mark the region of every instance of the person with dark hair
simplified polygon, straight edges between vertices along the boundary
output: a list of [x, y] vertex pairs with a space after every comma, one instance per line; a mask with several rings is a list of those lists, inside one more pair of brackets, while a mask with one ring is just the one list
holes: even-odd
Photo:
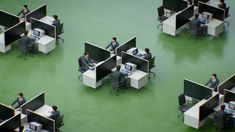
[[81, 73], [83, 73], [88, 70], [89, 70], [89, 67], [94, 67], [94, 64], [92, 60], [90, 59], [89, 54], [88, 52], [84, 52], [84, 55], [78, 59], [79, 66], [81, 71]]
[[18, 98], [11, 104], [12, 108], [17, 102], [17, 104], [15, 108], [16, 109], [20, 108], [25, 102], [26, 104], [26, 99], [24, 98], [23, 93], [19, 93], [18, 96]]
[[112, 52], [115, 52], [115, 50], [118, 46], [119, 48], [119, 44], [116, 37], [113, 37], [111, 43], [106, 46], [106, 49], [110, 48], [111, 53]]
[[143, 54], [143, 59], [150, 60], [152, 58], [152, 54], [150, 52], [149, 48], [145, 48], [144, 51], [145, 49], [145, 54]]
[[60, 115], [60, 111], [59, 113], [58, 107], [53, 105], [52, 108], [51, 115], [48, 117], [54, 120], [56, 120]]
[[60, 24], [60, 20], [59, 20], [57, 15], [53, 15], [54, 21], [53, 19], [52, 25], [56, 26], [57, 28]]
[[197, 35], [202, 35], [206, 33], [206, 26], [202, 25], [206, 23], [207, 22], [201, 21], [199, 19], [199, 14], [195, 14], [194, 19], [190, 22], [195, 25], [196, 25], [197, 30], [196, 31]]
[[219, 130], [223, 130], [225, 122], [226, 113], [225, 112], [225, 105], [221, 105], [221, 110], [218, 111], [214, 113], [214, 117], [215, 125], [221, 129]]
[[210, 79], [205, 85], [206, 86], [210, 85], [208, 86], [213, 89], [215, 91], [217, 91], [217, 87], [219, 84], [219, 79], [217, 78], [217, 74], [213, 73]]
[[30, 11], [27, 5], [23, 5], [23, 9], [16, 15], [19, 16], [22, 14], [22, 18], [25, 18], [26, 14], [28, 14]]
[[19, 45], [21, 52], [22, 50], [22, 55], [23, 53], [25, 57], [26, 55], [26, 54], [30, 48], [32, 51], [34, 47], [33, 43], [32, 45], [30, 44], [34, 41], [36, 41], [34, 39], [29, 37], [28, 35], [28, 31], [25, 31], [23, 36], [19, 39]]
[[218, 4], [218, 7], [224, 9], [226, 9], [226, 2], [225, 4], [224, 0], [220, 0], [220, 4]]

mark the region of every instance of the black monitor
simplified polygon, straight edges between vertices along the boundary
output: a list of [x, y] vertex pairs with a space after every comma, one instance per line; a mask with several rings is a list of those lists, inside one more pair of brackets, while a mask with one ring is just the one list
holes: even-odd
[[208, 12], [213, 14], [213, 18], [223, 21], [225, 18], [225, 10], [218, 7], [216, 7], [209, 5], [205, 3], [199, 2], [199, 7], [198, 5], [199, 9], [199, 13], [202, 14], [204, 12]]
[[26, 29], [25, 28], [25, 23], [23, 22], [20, 23], [10, 28], [5, 31], [5, 44], [6, 46], [9, 45], [19, 39], [23, 33], [24, 33]]
[[218, 86], [218, 91], [220, 94], [224, 94], [224, 89], [226, 89], [230, 90], [234, 88], [235, 88], [235, 74], [233, 75]]
[[197, 100], [208, 99], [212, 96], [212, 90], [205, 86], [191, 81], [186, 79], [184, 79], [184, 94]]
[[194, 6], [198, 6], [199, 1], [200, 2], [204, 2], [205, 3], [209, 1], [210, 0], [194, 0], [193, 2]]
[[117, 48], [116, 47], [116, 52], [117, 56], [121, 56], [122, 51], [123, 51], [125, 52], [131, 48], [136, 47], [136, 37], [133, 38], [129, 40], [125, 43]]
[[8, 13], [1, 10], [0, 11], [0, 25], [1, 25], [5, 27], [9, 28], [15, 25], [20, 22], [20, 18], [14, 15]]
[[45, 95], [46, 94], [42, 93], [38, 95], [32, 99], [21, 106], [21, 112], [24, 114], [26, 114], [26, 110], [28, 109], [34, 111], [43, 106], [44, 104], [45, 106]]
[[180, 28], [181, 27], [190, 21], [190, 18], [193, 17], [194, 13], [194, 6], [192, 5], [190, 6], [184, 10], [180, 13], [176, 15], [176, 29]]
[[134, 64], [137, 65], [137, 69], [144, 72], [148, 73], [149, 71], [149, 61], [136, 56], [131, 55], [125, 52], [122, 52], [122, 64], [128, 63], [129, 62]]
[[110, 51], [107, 50], [100, 47], [99, 47], [87, 42], [85, 42], [85, 47], [84, 51], [89, 53], [90, 58], [96, 62], [100, 62], [105, 60], [109, 58], [111, 54]]
[[4, 120], [3, 121], [8, 119], [14, 116], [15, 112], [15, 110], [7, 106], [0, 103], [0, 120]]
[[44, 130], [48, 130], [50, 132], [55, 132], [55, 122], [54, 120], [47, 117], [45, 117], [34, 112], [30, 110], [27, 110], [27, 122], [29, 123], [34, 122], [38, 122], [36, 123], [42, 124]]
[[2, 124], [0, 126], [0, 131], [3, 132], [15, 132], [15, 129], [19, 128], [20, 126], [21, 128], [21, 114], [20, 113], [15, 116], [11, 118]]
[[116, 56], [115, 54], [114, 56], [108, 59], [104, 62], [98, 66], [96, 68], [96, 81], [98, 81], [102, 79], [111, 73], [112, 73], [112, 69], [116, 67], [117, 64], [116, 59], [117, 61]]
[[46, 16], [47, 16], [47, 8], [46, 4], [44, 5], [43, 5], [40, 7], [30, 12], [26, 15], [26, 18], [27, 22], [30, 22], [30, 19], [33, 18], [40, 20], [42, 18]]
[[219, 104], [219, 93], [216, 94], [216, 95], [207, 100], [204, 104], [199, 107], [199, 120], [201, 121], [203, 120], [214, 112], [214, 108], [216, 108]]
[[231, 91], [227, 90], [224, 90], [224, 102], [229, 103], [231, 101], [235, 101], [235, 93]]
[[41, 21], [34, 18], [31, 18], [31, 25], [32, 31], [34, 28], [38, 28], [41, 29], [45, 31], [45, 35], [50, 36], [50, 37], [55, 38], [56, 36], [56, 27], [52, 25], [47, 24]]
[[179, 0], [163, 0], [163, 7], [169, 10], [177, 12], [182, 10], [186, 8], [188, 6], [188, 2], [187, 1]]

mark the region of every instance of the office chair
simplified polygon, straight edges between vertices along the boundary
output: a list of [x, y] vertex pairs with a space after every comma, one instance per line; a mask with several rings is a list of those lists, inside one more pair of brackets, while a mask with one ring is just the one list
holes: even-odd
[[156, 74], [154, 74], [156, 73], [150, 70], [156, 67], [156, 66], [154, 62], [155, 62], [155, 57], [154, 57], [150, 59], [149, 62], [149, 79], [151, 79], [151, 75], [153, 75], [154, 78]]
[[[227, 19], [230, 15], [229, 16], [229, 11], [230, 7], [227, 7], [225, 10], [225, 19]], [[229, 23], [230, 24], [228, 20], [224, 20], [224, 23], [228, 24], [227, 25], [227, 27], [229, 27]]]
[[19, 47], [21, 52], [21, 56], [20, 54], [19, 57], [23, 56], [25, 60], [28, 53], [29, 54], [35, 54], [36, 53], [35, 42], [25, 43], [27, 42], [24, 42], [21, 38], [17, 40], [19, 41]]
[[82, 67], [82, 58], [81, 56], [78, 60], [78, 64], [79, 66], [78, 70], [80, 73], [80, 75], [78, 77], [79, 80], [83, 80], [82, 79], [83, 74], [82, 76], [83, 73], [81, 69]]
[[183, 114], [186, 110], [187, 112], [186, 104], [186, 100], [184, 92], [182, 95], [181, 93], [178, 97], [178, 101], [179, 105], [178, 109], [181, 113], [177, 116], [178, 118], [182, 117], [182, 121], [184, 118]]
[[59, 127], [60, 129], [63, 125], [64, 127], [64, 122], [63, 121], [64, 115], [59, 116], [56, 120], [56, 126], [57, 132], [61, 132], [60, 131]]
[[157, 20], [161, 23], [157, 25], [157, 30], [159, 27], [160, 26], [161, 26], [163, 22], [167, 19], [169, 18], [165, 16], [164, 8], [165, 7], [162, 6], [158, 7], [157, 12], [158, 10], [158, 16]]
[[62, 39], [60, 35], [64, 33], [63, 27], [64, 23], [61, 23], [60, 25], [56, 27], [56, 40], [58, 44], [60, 39], [61, 40], [62, 40], [63, 43], [64, 41], [63, 37]]
[[110, 79], [111, 77], [112, 92], [111, 90], [110, 94], [115, 93], [117, 97], [119, 94], [118, 93], [122, 91], [122, 93], [125, 93], [125, 90], [128, 89], [128, 83], [129, 85], [128, 81], [129, 82], [127, 78], [125, 77], [120, 80], [111, 74]]
[[189, 31], [191, 34], [191, 38], [194, 38], [195, 39], [199, 37], [200, 36], [200, 32], [202, 32], [198, 26], [199, 25], [197, 25], [190, 21], [188, 24], [189, 24]]

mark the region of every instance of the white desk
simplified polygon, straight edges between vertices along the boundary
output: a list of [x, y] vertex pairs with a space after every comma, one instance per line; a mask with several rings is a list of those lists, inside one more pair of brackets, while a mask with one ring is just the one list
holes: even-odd
[[43, 116], [48, 117], [51, 115], [52, 107], [47, 105], [43, 105], [43, 106], [36, 110], [34, 112], [38, 114]]
[[164, 21], [163, 22], [163, 32], [173, 36], [175, 36], [180, 32], [176, 31], [176, 15], [179, 13], [176, 13], [174, 14]]
[[90, 87], [95, 89], [100, 86], [102, 85], [102, 80], [101, 80], [97, 82], [96, 79], [96, 70], [95, 69], [93, 70], [87, 70], [87, 71], [83, 73], [83, 84]]
[[210, 23], [205, 24], [207, 27], [207, 34], [208, 34], [215, 37], [222, 33], [224, 30], [224, 22], [216, 19], [213, 19], [208, 22]]
[[[24, 129], [30, 130], [29, 127], [29, 123], [25, 123], [24, 125]], [[41, 132], [50, 132], [47, 130], [42, 129], [44, 130], [40, 131]], [[17, 132], [19, 132], [19, 129], [14, 130]]]
[[21, 114], [21, 125], [25, 124], [26, 122], [27, 124], [27, 115], [23, 114], [19, 111], [16, 110], [15, 113], [15, 115], [20, 114]]
[[5, 46], [5, 35], [4, 37], [5, 33], [1, 33], [0, 36], [0, 52], [5, 53], [10, 50], [11, 50], [11, 45]]
[[202, 100], [188, 110], [184, 113], [184, 124], [185, 124], [194, 128], [199, 129], [204, 123], [204, 121], [201, 121], [200, 123], [199, 118], [199, 110], [200, 106], [204, 104], [204, 103], [208, 100], [204, 99]]
[[54, 18], [50, 16], [46, 16], [42, 18], [39, 20], [49, 25], [53, 25], [52, 24], [54, 20]]

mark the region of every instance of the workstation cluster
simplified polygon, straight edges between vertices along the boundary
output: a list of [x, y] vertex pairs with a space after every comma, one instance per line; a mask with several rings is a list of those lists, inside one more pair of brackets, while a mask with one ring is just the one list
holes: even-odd
[[34, 131], [35, 132], [56, 132], [60, 126], [61, 127], [63, 124], [63, 115], [59, 115], [61, 116], [57, 118], [59, 119], [54, 120], [48, 117], [51, 115], [52, 107], [45, 104], [45, 93], [43, 92], [33, 98], [25, 103], [17, 110], [0, 103], [0, 131], [3, 132], [12, 132], [19, 131], [22, 127], [26, 130]]
[[36, 50], [41, 52], [45, 54], [47, 54], [56, 48], [56, 41], [57, 37], [60, 33], [63, 27], [59, 27], [59, 28], [53, 25], [53, 22], [54, 18], [50, 16], [47, 15], [47, 5], [45, 4], [34, 10], [25, 15], [25, 18], [22, 19], [17, 16], [8, 13], [3, 11], [0, 11], [0, 24], [2, 28], [2, 32], [0, 35], [0, 52], [5, 53], [11, 50], [13, 42], [14, 42], [20, 39], [23, 35], [25, 31], [28, 31], [28, 37], [33, 40], [33, 41], [37, 48]]
[[[205, 123], [205, 121], [208, 117], [212, 119], [216, 127], [223, 129], [234, 129], [235, 127], [235, 74], [233, 75], [218, 86], [217, 89], [218, 92], [214, 92], [213, 89], [211, 89], [205, 86], [187, 79], [184, 79], [184, 92], [178, 97], [179, 105], [179, 109], [182, 113], [183, 114], [184, 124], [193, 128], [198, 129], [202, 127]], [[223, 111], [225, 114], [221, 117], [217, 117], [217, 112], [221, 111], [221, 109], [224, 104], [224, 108], [225, 107]]]
[[214, 37], [216, 37], [225, 31], [225, 26], [228, 22], [227, 20], [229, 16], [228, 11], [229, 13], [229, 8], [228, 6], [225, 10], [217, 6], [221, 3], [213, 0], [189, 0], [190, 2], [182, 0], [163, 0], [163, 5], [158, 8], [158, 12], [159, 18], [160, 21], [163, 26], [163, 32], [172, 36], [175, 36], [179, 34], [183, 29], [188, 28], [191, 33], [193, 34], [197, 25], [190, 25], [190, 20], [191, 22], [194, 18], [194, 14], [199, 14], [199, 18], [198, 19], [203, 25], [206, 29], [204, 35], [210, 35]]
[[105, 49], [95, 45], [89, 43], [85, 43], [85, 49], [84, 49], [88, 54], [89, 52], [90, 59], [94, 61], [95, 63], [93, 67], [89, 68], [89, 70], [85, 71], [82, 75], [83, 84], [90, 87], [95, 89], [102, 85], [102, 81], [108, 78], [110, 74], [116, 70], [116, 66], [121, 66], [121, 72], [127, 75], [130, 81], [130, 86], [137, 89], [141, 89], [142, 88], [148, 83], [149, 79], [149, 74], [153, 72], [149, 71], [155, 66], [154, 62], [155, 58], [156, 57], [154, 57], [149, 60], [144, 59], [140, 56], [145, 52], [142, 50], [137, 48], [136, 45], [136, 38], [134, 37], [125, 43], [116, 48], [115, 52], [113, 53]]

